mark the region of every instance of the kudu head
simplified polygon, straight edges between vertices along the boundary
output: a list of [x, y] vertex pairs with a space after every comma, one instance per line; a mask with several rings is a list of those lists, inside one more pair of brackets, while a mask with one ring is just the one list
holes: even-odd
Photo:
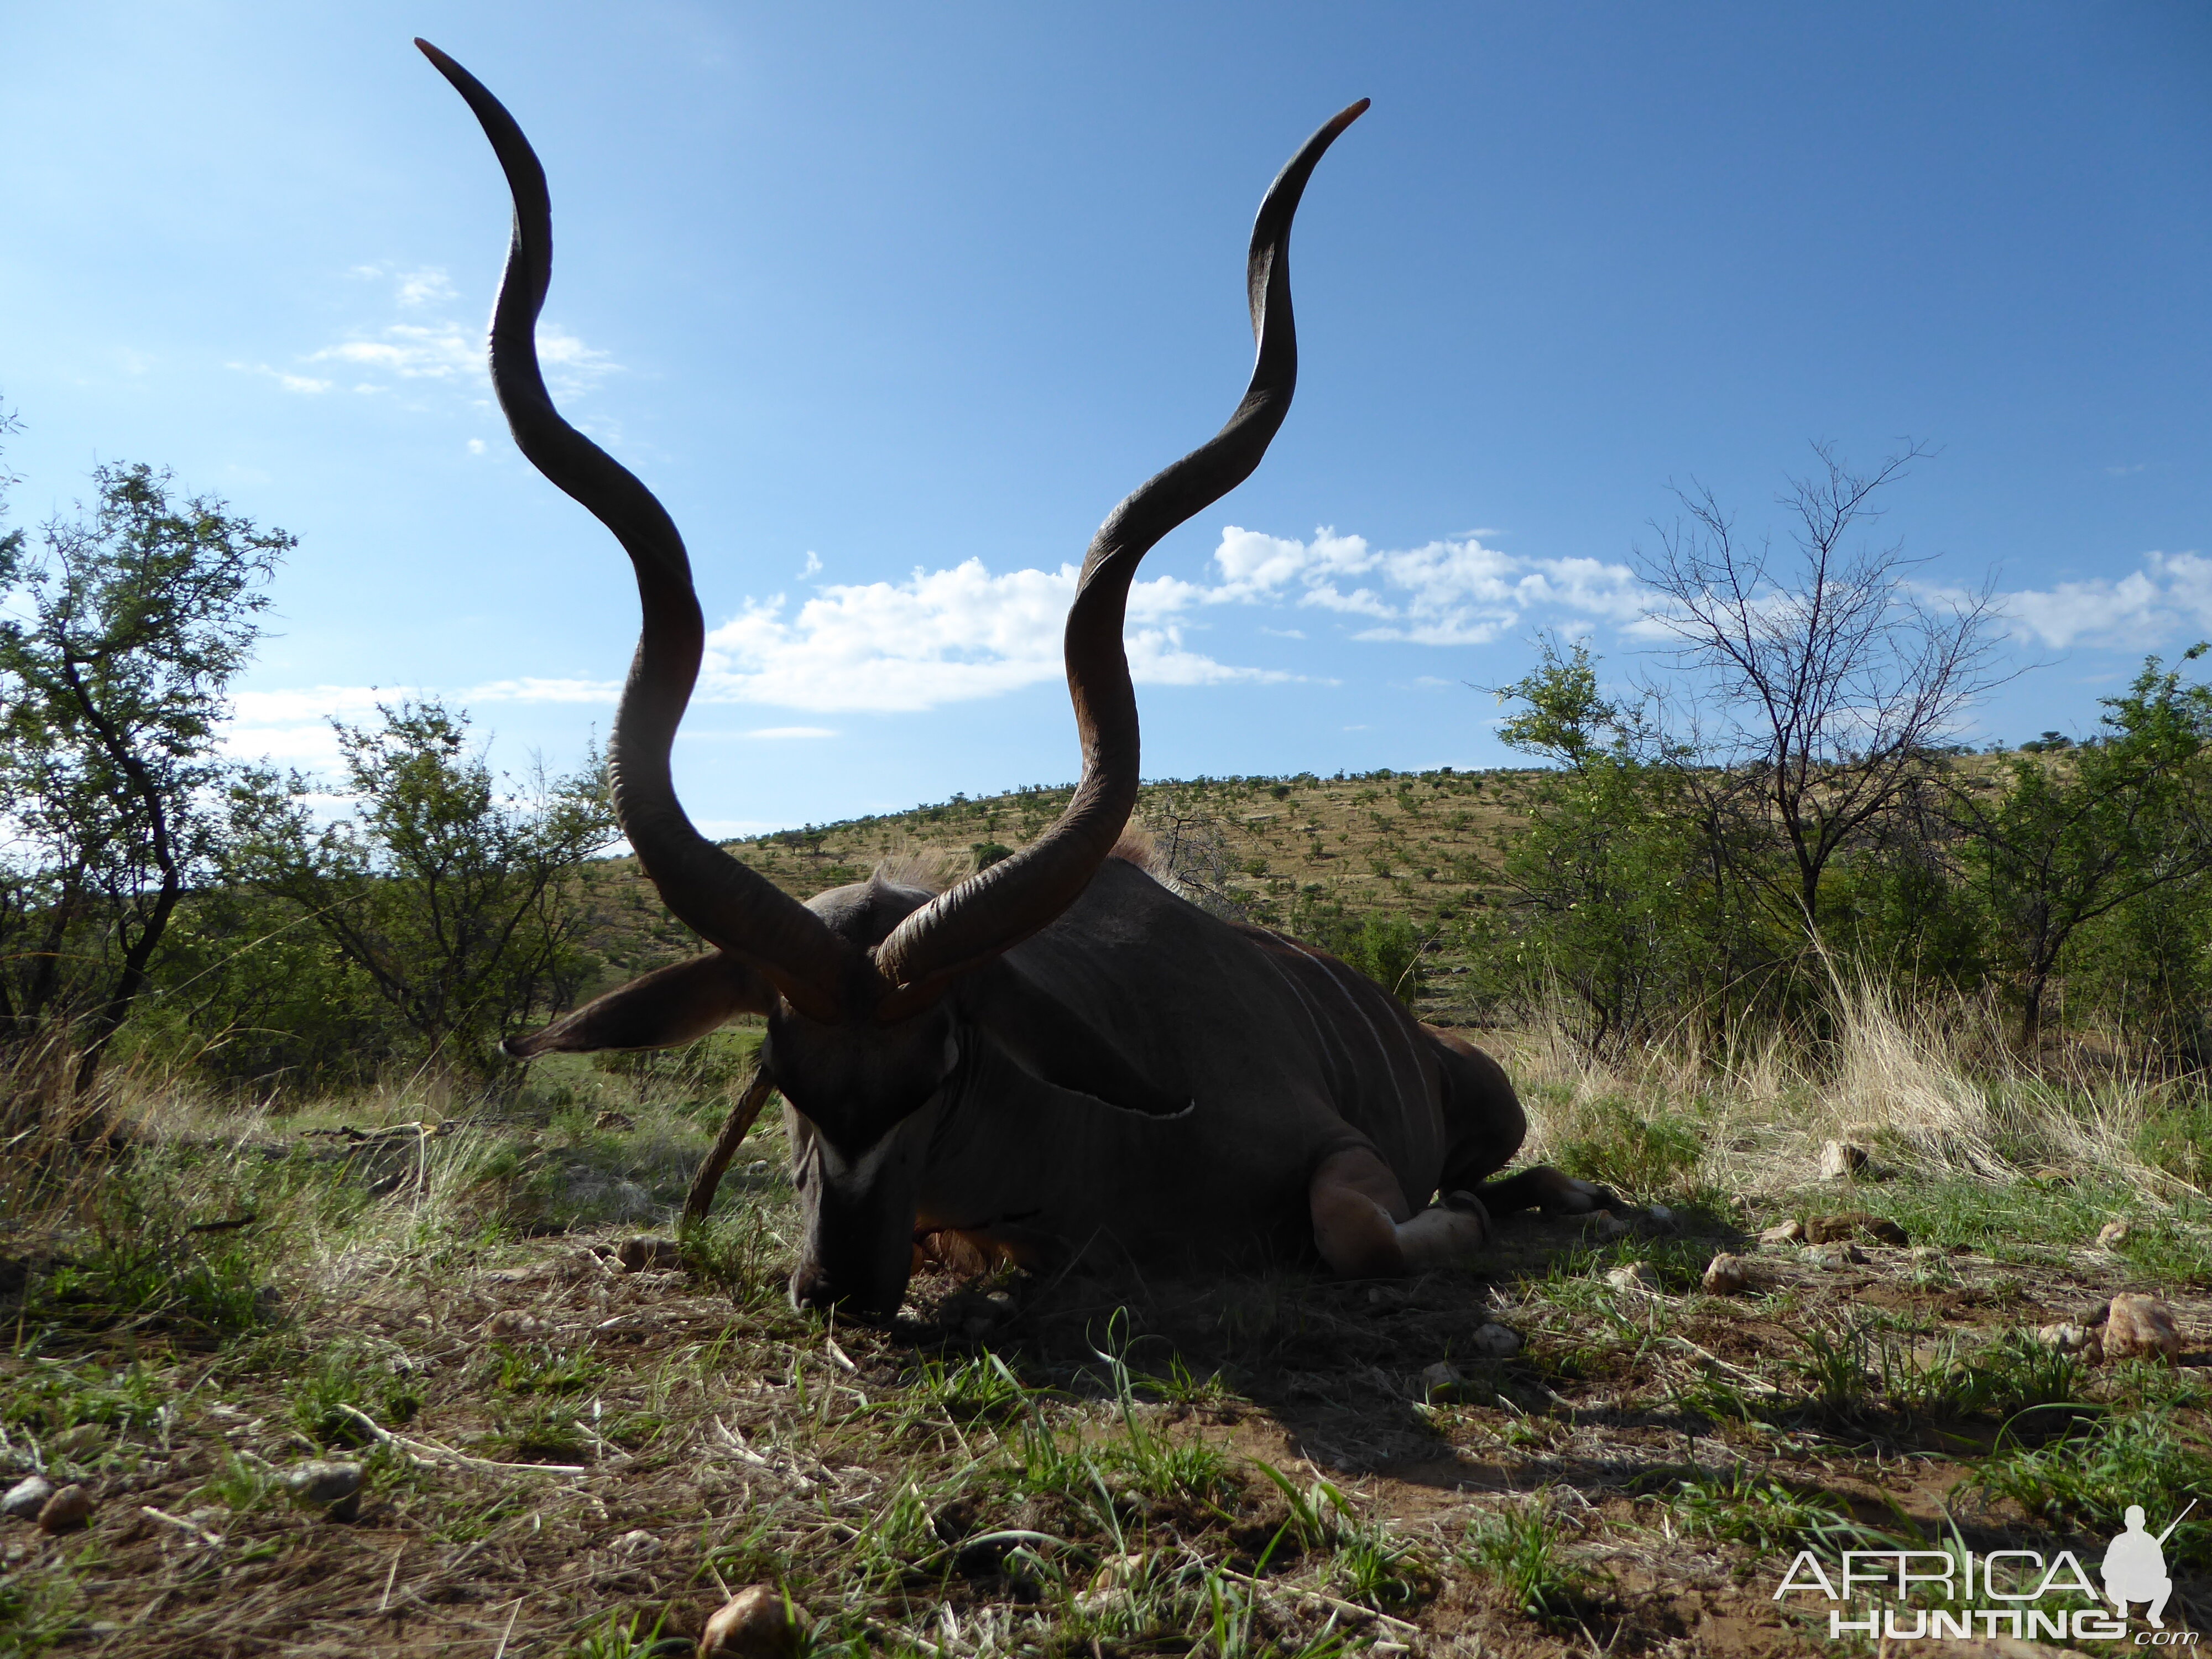
[[1032, 844], [939, 894], [876, 880], [797, 902], [696, 831], [675, 796], [669, 764], [672, 741], [701, 664], [705, 630], [684, 543], [662, 506], [639, 480], [559, 416], [542, 380], [533, 334], [550, 276], [550, 202], [542, 167], [512, 116], [471, 75], [434, 46], [416, 41], [477, 117], [507, 175], [515, 209], [511, 246], [490, 331], [490, 376], [518, 446], [538, 469], [605, 524], [633, 561], [643, 624], [611, 734], [608, 760], [616, 810], [632, 849], [672, 912], [716, 949], [714, 954], [645, 976], [508, 1048], [512, 1054], [665, 1046], [694, 1038], [740, 1012], [766, 1017], [763, 1063], [799, 1119], [793, 1154], [806, 1236], [791, 1289], [796, 1302], [882, 1314], [896, 1309], [908, 1276], [926, 1136], [911, 1129], [917, 1114], [941, 1097], [976, 1044], [989, 1043], [1031, 1073], [1131, 1111], [1161, 1116], [1189, 1109], [1139, 1075], [1085, 1020], [1001, 958], [1009, 949], [1047, 926], [1081, 894], [1125, 829], [1139, 785], [1139, 724], [1122, 640], [1127, 592], [1143, 556], [1161, 538], [1250, 476], [1289, 409], [1297, 368], [1286, 258], [1291, 221], [1308, 177], [1333, 140], [1368, 106], [1364, 99], [1337, 115], [1304, 144], [1267, 191], [1249, 242], [1248, 296], [1258, 354], [1243, 400], [1215, 437], [1136, 489], [1109, 516], [1091, 544], [1064, 630], [1066, 672], [1085, 763], [1080, 783], [1060, 818]]

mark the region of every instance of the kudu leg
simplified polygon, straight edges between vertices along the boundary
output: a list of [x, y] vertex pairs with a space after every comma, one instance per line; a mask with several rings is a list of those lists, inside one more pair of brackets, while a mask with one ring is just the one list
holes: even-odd
[[686, 1224], [702, 1220], [709, 1212], [725, 1170], [775, 1089], [765, 1064], [757, 1065], [690, 1185], [682, 1214]]
[[1457, 1194], [1448, 1205], [1414, 1212], [1393, 1172], [1374, 1150], [1359, 1146], [1330, 1155], [1316, 1170], [1308, 1190], [1316, 1246], [1332, 1271], [1348, 1278], [1401, 1277], [1448, 1265], [1479, 1249], [1490, 1238], [1490, 1221], [1480, 1200]]

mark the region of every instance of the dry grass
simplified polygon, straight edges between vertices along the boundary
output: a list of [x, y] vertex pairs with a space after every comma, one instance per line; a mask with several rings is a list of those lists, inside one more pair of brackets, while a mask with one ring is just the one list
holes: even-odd
[[[27, 1265], [0, 1373], [0, 1459], [91, 1483], [100, 1503], [89, 1532], [44, 1541], [22, 1522], [0, 1522], [0, 1650], [185, 1655], [429, 1650], [635, 1656], [693, 1632], [728, 1587], [776, 1583], [816, 1620], [817, 1650], [948, 1656], [1319, 1655], [1340, 1651], [1750, 1653], [1826, 1649], [1767, 1593], [1789, 1551], [1963, 1534], [1974, 1547], [2097, 1547], [2115, 1503], [2164, 1499], [2212, 1476], [2205, 1370], [2084, 1370], [2021, 1334], [2134, 1285], [2173, 1299], [2201, 1369], [2212, 1329], [2212, 1231], [2201, 1200], [2134, 1151], [2164, 1093], [2103, 1076], [2081, 1087], [1961, 1066], [1961, 1013], [1937, 1023], [1859, 999], [1820, 1066], [1775, 1048], [1600, 1072], [1553, 1032], [1517, 1032], [1509, 1046], [1543, 1146], [1675, 1212], [1615, 1236], [1523, 1218], [1481, 1263], [1403, 1285], [1339, 1285], [1302, 1270], [1205, 1282], [1137, 1283], [1089, 1270], [974, 1285], [926, 1275], [894, 1328], [833, 1328], [784, 1303], [792, 1215], [776, 1128], [757, 1129], [681, 1271], [618, 1274], [600, 1253], [626, 1231], [672, 1215], [721, 1103], [712, 1091], [567, 1064], [512, 1111], [449, 1116], [403, 1087], [289, 1115], [230, 1112], [150, 1088], [126, 1100], [131, 1151], [111, 1162], [82, 1147], [0, 1226], [0, 1257]], [[1748, 1240], [1769, 1220], [1844, 1207], [1899, 1218], [1914, 1242], [1839, 1267]], [[283, 1493], [283, 1471], [314, 1454], [360, 1458], [368, 1496], [350, 1523], [302, 1510]], [[1870, 1138], [1887, 1170], [1844, 1192], [1816, 1178], [1819, 1142], [1845, 1131]], [[1752, 1253], [1752, 1295], [1700, 1296], [1696, 1275], [1717, 1249]], [[2212, 1530], [2178, 1538], [2185, 1620], [2200, 1619]], [[1472, 1333], [1500, 1318], [1528, 1338], [1512, 1361], [1474, 1358]], [[1607, 1271], [1646, 1261], [1657, 1292], [1613, 1286]], [[2116, 1214], [2139, 1229], [2118, 1251], [2094, 1241]]]

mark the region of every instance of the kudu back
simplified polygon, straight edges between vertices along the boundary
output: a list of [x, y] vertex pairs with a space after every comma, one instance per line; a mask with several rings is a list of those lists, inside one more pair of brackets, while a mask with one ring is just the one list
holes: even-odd
[[1540, 1168], [1485, 1184], [1519, 1149], [1525, 1120], [1504, 1071], [1471, 1046], [1415, 1020], [1392, 998], [1336, 960], [1281, 936], [1222, 921], [1182, 900], [1119, 846], [1139, 788], [1139, 724], [1122, 638], [1127, 593], [1143, 556], [1161, 538], [1250, 476], [1289, 410], [1297, 369], [1287, 258], [1291, 221], [1314, 167], [1368, 103], [1353, 103], [1308, 138], [1265, 193], [1246, 264], [1256, 361], [1243, 397], [1219, 433], [1126, 496], [1091, 540], [1066, 625], [1064, 650], [1084, 771], [1066, 811], [1029, 847], [939, 893], [878, 878], [796, 902], [696, 831], [674, 793], [669, 753], [700, 665], [705, 629], [681, 535], [649, 489], [559, 416], [541, 378], [533, 332], [550, 276], [550, 204], [543, 170], [516, 122], [468, 70], [417, 40], [477, 116], [505, 173], [515, 205], [513, 238], [490, 332], [490, 376], [518, 446], [542, 474], [602, 520], [633, 562], [643, 623], [608, 745], [614, 805], [629, 842], [668, 908], [712, 949], [623, 987], [508, 1048], [516, 1055], [676, 1046], [744, 1013], [765, 1017], [763, 1074], [785, 1097], [805, 1234], [793, 1299], [878, 1316], [896, 1310], [923, 1243], [1035, 1261], [1090, 1249], [1194, 1266], [1314, 1255], [1345, 1274], [1402, 1274], [1480, 1248], [1498, 1206], [1586, 1208], [1604, 1194]]

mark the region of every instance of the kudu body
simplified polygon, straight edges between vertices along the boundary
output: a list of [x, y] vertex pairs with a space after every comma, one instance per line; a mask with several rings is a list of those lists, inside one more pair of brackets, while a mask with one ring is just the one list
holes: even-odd
[[1267, 192], [1253, 232], [1247, 281], [1258, 355], [1246, 396], [1219, 434], [1125, 498], [1092, 541], [1067, 621], [1064, 648], [1085, 771], [1067, 810], [1037, 842], [940, 894], [879, 877], [797, 902], [698, 834], [676, 800], [668, 754], [701, 661], [704, 629], [681, 538], [650, 492], [555, 411], [538, 368], [533, 331], [550, 273], [550, 206], [542, 169], [513, 118], [465, 70], [417, 42], [472, 107], [504, 167], [516, 205], [514, 239], [491, 331], [491, 377], [520, 447], [541, 472], [601, 519], [632, 557], [644, 622], [609, 744], [616, 806], [631, 845], [672, 912], [715, 949], [640, 979], [509, 1047], [514, 1054], [676, 1046], [746, 1012], [766, 1017], [763, 1071], [785, 1097], [805, 1236], [791, 1293], [802, 1304], [895, 1310], [922, 1239], [948, 1239], [1031, 1260], [1090, 1248], [1194, 1264], [1310, 1253], [1351, 1275], [1404, 1273], [1472, 1249], [1488, 1234], [1487, 1206], [1591, 1207], [1598, 1191], [1540, 1168], [1481, 1186], [1518, 1151], [1525, 1120], [1503, 1069], [1467, 1043], [1416, 1021], [1382, 990], [1322, 952], [1200, 911], [1116, 849], [1137, 794], [1139, 725], [1121, 638], [1127, 586], [1151, 545], [1250, 475], [1286, 413], [1297, 376], [1287, 260], [1290, 223], [1314, 165], [1366, 102], [1346, 109], [1305, 143]]

